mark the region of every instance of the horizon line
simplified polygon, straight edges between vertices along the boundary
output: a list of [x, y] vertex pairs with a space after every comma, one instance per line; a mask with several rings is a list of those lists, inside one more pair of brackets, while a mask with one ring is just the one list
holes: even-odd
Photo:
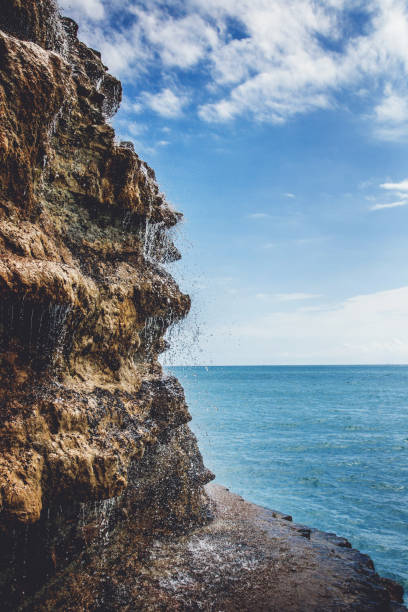
[[334, 363], [326, 364], [322, 363], [310, 364], [304, 363], [306, 364], [210, 364], [186, 364], [162, 365], [163, 368], [170, 367], [168, 368], [177, 367], [202, 367], [206, 368], [223, 367], [389, 367], [408, 366], [408, 363]]

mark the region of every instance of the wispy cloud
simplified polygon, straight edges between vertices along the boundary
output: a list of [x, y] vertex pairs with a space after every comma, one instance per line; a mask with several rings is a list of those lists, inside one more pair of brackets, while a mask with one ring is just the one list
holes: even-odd
[[[213, 336], [215, 360], [219, 359], [217, 350], [225, 362], [238, 363], [244, 354], [247, 363], [388, 363], [408, 363], [408, 330], [406, 323], [408, 316], [408, 287], [402, 287], [397, 289], [355, 296], [327, 307], [313, 308], [298, 307], [294, 310], [275, 312], [257, 317], [252, 317], [247, 321], [228, 328], [229, 339], [240, 339], [240, 350], [226, 355], [225, 338], [219, 329]], [[216, 346], [219, 338], [220, 345]]]
[[[408, 179], [405, 179], [399, 182], [387, 182], [380, 184], [380, 188], [390, 192], [388, 196], [399, 199], [394, 199], [390, 202], [382, 202], [373, 204], [368, 210], [375, 211], [403, 207], [408, 205]], [[366, 196], [367, 200], [375, 202], [377, 198], [373, 196]]]
[[99, 21], [105, 17], [105, 12], [102, 0], [61, 0], [59, 3], [61, 7], [68, 11], [72, 13], [79, 12], [79, 13], [84, 12], [87, 17], [93, 21]]
[[323, 297], [321, 294], [313, 294], [298, 292], [292, 293], [280, 293], [275, 295], [276, 299], [280, 301], [300, 301], [304, 300], [315, 299]]
[[401, 88], [397, 93], [389, 83], [385, 88], [383, 99], [380, 102], [374, 109], [374, 118], [377, 125], [376, 130], [377, 134], [384, 140], [397, 141], [401, 139], [404, 135], [408, 135], [408, 101], [407, 92]]
[[374, 211], [378, 210], [387, 209], [405, 206], [408, 204], [408, 200], [401, 200], [399, 201], [382, 204], [377, 204], [371, 207], [370, 210]]
[[[120, 0], [113, 2], [98, 0], [60, 0], [61, 6], [81, 22], [81, 36], [92, 46], [102, 49], [104, 60], [112, 70], [133, 81], [154, 66], [158, 77], [153, 82], [166, 90], [169, 76], [175, 84], [185, 83], [188, 72], [201, 75], [194, 93], [194, 103], [199, 116], [206, 121], [226, 121], [242, 116], [279, 124], [298, 114], [336, 107], [342, 103], [342, 95], [347, 88], [366, 91], [366, 104], [376, 100], [369, 111], [376, 134], [382, 138], [400, 138], [408, 129], [408, 108], [406, 83], [408, 78], [408, 6], [401, 0], [374, 0], [368, 3], [351, 3], [344, 0], [319, 1], [303, 0], [265, 2], [265, 0], [186, 0], [181, 7], [179, 0]], [[152, 107], [162, 116], [174, 117], [180, 113], [180, 106], [170, 104], [167, 114], [158, 94], [150, 91]], [[352, 21], [356, 4], [365, 27], [359, 27], [351, 34], [348, 26]], [[382, 92], [378, 93], [379, 82], [385, 83]]]
[[247, 215], [248, 218], [255, 219], [264, 219], [270, 217], [270, 215], [266, 213], [254, 213]]
[[287, 192], [282, 195], [288, 198], [292, 198], [292, 199], [296, 197], [295, 194], [288, 192]]
[[323, 297], [323, 294], [315, 294], [299, 292], [294, 292], [292, 293], [276, 293], [272, 294], [266, 293], [257, 293], [255, 298], [262, 300], [273, 300], [281, 302], [292, 302], [316, 299]]
[[169, 118], [175, 118], [181, 115], [184, 107], [188, 104], [188, 97], [182, 94], [178, 94], [169, 88], [166, 88], [155, 94], [147, 92], [141, 93], [141, 98], [147, 106], [160, 115]]

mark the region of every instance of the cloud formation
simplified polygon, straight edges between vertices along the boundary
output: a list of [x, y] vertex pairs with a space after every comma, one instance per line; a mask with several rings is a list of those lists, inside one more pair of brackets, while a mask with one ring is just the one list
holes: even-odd
[[408, 204], [408, 200], [401, 200], [393, 202], [389, 203], [381, 204], [376, 204], [371, 207], [372, 212], [373, 211], [392, 208], [400, 207], [405, 206]]
[[[368, 210], [374, 211], [390, 209], [402, 207], [408, 205], [408, 179], [405, 179], [399, 182], [387, 182], [380, 184], [380, 188], [389, 192], [389, 196], [393, 198], [391, 202], [375, 203]], [[368, 196], [365, 198], [375, 202], [376, 198], [372, 196]]]
[[[355, 296], [333, 305], [308, 308], [298, 306], [295, 310], [285, 311], [282, 304], [280, 310], [225, 329], [220, 328], [213, 331], [209, 345], [209, 351], [214, 357], [214, 363], [219, 362], [219, 355], [222, 355], [223, 363], [235, 364], [242, 355], [246, 355], [246, 364], [297, 364], [408, 363], [408, 329], [406, 325], [408, 314], [408, 286], [369, 294]], [[228, 354], [225, 349], [227, 333], [231, 350]], [[234, 345], [234, 338], [239, 344], [239, 353]]]
[[163, 117], [172, 118], [182, 115], [183, 107], [189, 102], [187, 97], [176, 93], [169, 88], [166, 88], [155, 94], [147, 92], [142, 93], [141, 99], [145, 101], [146, 105]]
[[256, 298], [262, 300], [271, 300], [281, 302], [294, 302], [315, 299], [321, 298], [324, 296], [321, 294], [316, 294], [300, 292], [294, 292], [290, 293], [278, 293], [274, 294], [260, 293], [256, 294]]
[[75, 14], [76, 16], [84, 14], [88, 18], [93, 21], [97, 21], [102, 19], [105, 17], [105, 13], [104, 6], [102, 0], [64, 0], [59, 3], [61, 7], [71, 14]]
[[406, 179], [399, 182], [387, 182], [380, 185], [381, 188], [388, 190], [403, 192], [408, 192], [408, 179]]
[[[61, 0], [61, 7], [81, 21], [81, 34], [88, 43], [102, 49], [105, 62], [123, 78], [134, 78], [151, 66], [159, 67], [163, 91], [169, 74], [175, 84], [185, 83], [192, 75], [200, 77], [195, 84], [190, 84], [192, 101], [200, 118], [209, 122], [223, 122], [242, 116], [278, 124], [286, 121], [295, 115], [321, 109], [336, 108], [343, 103], [342, 94], [347, 90], [353, 93], [359, 90], [368, 92], [366, 104], [374, 103], [366, 111], [378, 137], [395, 140], [408, 134], [407, 80], [408, 76], [408, 6], [403, 0], [374, 0], [370, 2], [338, 0], [250, 0], [149, 0]], [[146, 104], [154, 100], [146, 95]]]
[[270, 215], [266, 213], [253, 213], [248, 215], [248, 218], [255, 219], [264, 219], [270, 217]]

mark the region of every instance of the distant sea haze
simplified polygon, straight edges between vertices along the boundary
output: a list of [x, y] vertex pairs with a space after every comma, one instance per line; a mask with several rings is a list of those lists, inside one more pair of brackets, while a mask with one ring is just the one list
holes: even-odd
[[172, 369], [184, 386], [193, 419], [192, 428], [197, 435], [206, 465], [215, 472], [218, 481], [252, 502], [293, 515], [294, 521], [347, 537], [355, 548], [371, 556], [378, 572], [401, 583], [408, 592], [408, 366], [282, 366], [188, 367], [180, 366]]

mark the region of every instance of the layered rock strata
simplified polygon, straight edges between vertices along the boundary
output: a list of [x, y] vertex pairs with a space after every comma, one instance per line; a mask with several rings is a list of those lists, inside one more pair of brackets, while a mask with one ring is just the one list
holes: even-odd
[[0, 587], [10, 606], [17, 605], [23, 593], [33, 592], [49, 577], [72, 560], [102, 527], [107, 500], [115, 500], [116, 512], [140, 514], [142, 507], [145, 529], [159, 523], [178, 529], [202, 519], [204, 512], [202, 487], [212, 476], [204, 467], [193, 436], [186, 425], [190, 418], [181, 386], [174, 378], [164, 376], [157, 357], [166, 348], [165, 331], [188, 313], [191, 299], [180, 290], [163, 265], [180, 257], [171, 239], [171, 228], [182, 218], [167, 203], [156, 182], [154, 171], [138, 157], [129, 143], [118, 144], [107, 119], [116, 112], [121, 100], [121, 85], [104, 67], [100, 54], [78, 41], [76, 23], [59, 15], [53, 0], [3, 0], [0, 4], [0, 498]]

